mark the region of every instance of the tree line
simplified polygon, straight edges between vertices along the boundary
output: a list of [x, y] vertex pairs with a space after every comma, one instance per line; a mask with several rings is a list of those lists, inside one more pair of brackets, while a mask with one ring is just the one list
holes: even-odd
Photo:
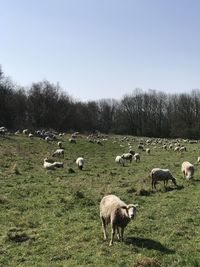
[[124, 95], [121, 100], [109, 99], [103, 99], [96, 101], [92, 101], [84, 102], [75, 100], [61, 89], [58, 84], [53, 84], [48, 81], [44, 81], [33, 83], [26, 89], [21, 86], [15, 84], [10, 78], [6, 77], [0, 67], [0, 126], [4, 126], [11, 130], [20, 130], [27, 128], [31, 130], [38, 129], [54, 129], [60, 131], [78, 131], [88, 133], [99, 131], [103, 133], [128, 134], [137, 136], [164, 137], [200, 138], [200, 90], [196, 89], [188, 93], [174, 94], [168, 94], [154, 90], [149, 90], [146, 92], [140, 89], [134, 89], [132, 93]]

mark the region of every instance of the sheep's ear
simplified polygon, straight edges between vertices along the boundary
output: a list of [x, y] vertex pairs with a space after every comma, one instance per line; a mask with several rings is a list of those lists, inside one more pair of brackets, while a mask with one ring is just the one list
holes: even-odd
[[139, 206], [138, 204], [135, 204], [133, 205], [135, 208]]
[[127, 205], [126, 205], [119, 206], [123, 209], [127, 209], [128, 208]]

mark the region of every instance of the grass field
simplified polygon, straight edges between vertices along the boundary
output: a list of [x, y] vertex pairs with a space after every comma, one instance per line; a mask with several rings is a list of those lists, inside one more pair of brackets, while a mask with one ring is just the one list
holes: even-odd
[[[150, 146], [151, 151], [150, 156], [141, 151], [141, 163], [127, 163], [125, 167], [117, 166], [114, 160], [116, 156], [128, 151], [128, 141], [114, 141], [111, 137], [101, 145], [88, 143], [85, 136], [79, 138], [77, 144], [69, 144], [67, 135], [61, 138], [65, 149], [64, 159], [58, 159], [64, 162], [64, 168], [53, 171], [48, 171], [43, 168], [43, 159], [51, 154], [57, 147], [57, 142], [49, 144], [37, 138], [29, 139], [21, 135], [0, 138], [0, 224], [1, 228], [0, 243], [0, 266], [93, 266], [102, 267], [117, 266], [121, 267], [130, 266], [146, 267], [155, 266], [175, 267], [179, 266], [200, 267], [200, 166], [195, 162], [200, 154], [200, 144], [186, 144], [188, 151], [183, 153], [164, 150]], [[115, 240], [114, 245], [109, 247], [109, 240], [104, 241], [99, 216], [99, 203], [103, 196], [111, 193], [115, 194], [127, 203], [138, 203], [137, 216], [125, 229], [125, 243]], [[151, 191], [151, 182], [148, 174], [153, 167], [169, 168], [173, 174], [177, 178], [178, 188], [171, 184], [166, 191], [162, 183], [157, 184], [157, 191]], [[196, 166], [194, 180], [189, 182], [183, 179], [181, 172], [181, 163], [186, 159]], [[77, 168], [74, 161], [79, 156], [83, 156], [86, 161], [85, 167], [82, 171]], [[137, 148], [138, 140], [133, 141], [131, 136], [129, 141], [133, 148]], [[76, 173], [70, 172], [71, 167]]]

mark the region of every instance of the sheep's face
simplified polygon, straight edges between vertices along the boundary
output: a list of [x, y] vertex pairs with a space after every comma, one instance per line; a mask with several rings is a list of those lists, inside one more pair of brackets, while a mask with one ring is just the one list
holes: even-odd
[[136, 215], [136, 209], [137, 205], [130, 204], [127, 206], [127, 210], [128, 216], [130, 219], [134, 219], [134, 218]]
[[172, 182], [175, 183], [173, 184], [177, 186], [176, 180], [177, 179], [173, 177], [172, 180]]

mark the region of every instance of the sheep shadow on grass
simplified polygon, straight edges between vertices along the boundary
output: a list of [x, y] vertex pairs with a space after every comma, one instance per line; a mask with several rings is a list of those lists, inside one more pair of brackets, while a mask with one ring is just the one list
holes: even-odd
[[136, 246], [140, 248], [145, 248], [151, 250], [156, 250], [166, 254], [174, 254], [175, 252], [175, 251], [166, 247], [159, 242], [152, 239], [143, 238], [135, 237], [128, 237], [124, 243], [130, 245], [131, 244]]

